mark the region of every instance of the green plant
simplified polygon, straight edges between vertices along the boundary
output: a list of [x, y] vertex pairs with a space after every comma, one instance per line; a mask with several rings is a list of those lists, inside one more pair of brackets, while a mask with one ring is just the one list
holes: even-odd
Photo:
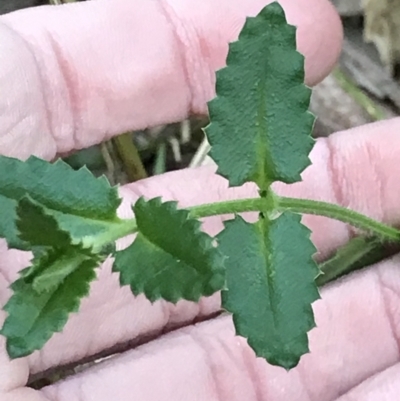
[[[164, 202], [159, 198], [147, 200], [141, 198], [133, 205], [134, 219], [120, 220], [116, 213], [121, 201], [115, 187], [111, 187], [104, 178], [96, 179], [84, 168], [76, 172], [61, 161], [51, 164], [33, 157], [24, 162], [0, 156], [0, 235], [7, 240], [9, 247], [33, 252], [32, 263], [12, 285], [13, 294], [5, 308], [9, 314], [0, 333], [7, 338], [7, 351], [11, 358], [26, 356], [42, 347], [54, 333], [62, 330], [70, 313], [78, 310], [80, 299], [88, 294], [90, 282], [95, 279], [95, 268], [111, 254], [115, 259], [113, 269], [120, 274], [121, 285], [129, 285], [134, 294], [145, 294], [150, 301], [161, 299], [175, 303], [181, 299], [194, 301], [222, 290], [222, 307], [232, 314], [237, 334], [245, 337], [258, 356], [287, 369], [295, 367], [301, 356], [308, 351], [307, 332], [315, 326], [311, 305], [319, 296], [316, 280], [321, 273], [313, 259], [315, 249], [310, 239], [310, 232], [300, 221], [301, 213], [322, 215], [349, 223], [383, 240], [400, 241], [400, 231], [355, 212], [330, 204], [309, 200], [280, 197], [271, 190], [271, 183], [280, 181], [290, 184], [301, 180], [301, 173], [310, 163], [308, 156], [314, 144], [310, 134], [315, 118], [308, 112], [311, 90], [304, 85], [304, 58], [296, 51], [295, 28], [287, 24], [283, 10], [277, 3], [272, 3], [261, 11], [257, 17], [248, 18], [238, 41], [231, 44], [226, 68], [217, 73], [217, 96], [209, 105], [211, 123], [206, 131], [211, 147], [211, 155], [219, 167], [218, 171], [233, 187], [252, 181], [259, 187], [259, 197], [201, 205], [184, 210], [178, 208], [176, 202]], [[225, 222], [224, 230], [215, 238], [203, 233], [198, 219], [219, 214], [235, 214], [234, 218]], [[115, 251], [115, 241], [130, 234], [137, 234], [133, 243], [124, 250]], [[249, 211], [259, 213], [258, 221], [251, 224], [238, 214]]]

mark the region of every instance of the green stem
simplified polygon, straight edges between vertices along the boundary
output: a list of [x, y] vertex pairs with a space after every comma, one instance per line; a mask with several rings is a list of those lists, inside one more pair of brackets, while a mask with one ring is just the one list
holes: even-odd
[[[359, 213], [337, 205], [325, 202], [304, 199], [281, 197], [275, 197], [276, 210], [281, 211], [291, 211], [295, 213], [318, 215], [338, 220], [368, 232], [372, 232], [377, 235], [384, 238], [397, 241], [400, 240], [400, 231], [394, 228], [379, 222]], [[226, 201], [202, 205], [189, 208], [191, 217], [194, 218], [201, 218], [216, 215], [236, 213], [266, 211], [266, 199], [262, 198], [249, 198], [237, 200]]]
[[120, 219], [110, 228], [101, 234], [97, 235], [94, 237], [86, 237], [85, 241], [85, 245], [93, 247], [93, 252], [101, 252], [104, 247], [115, 242], [120, 239], [133, 234], [137, 233], [137, 227], [136, 218], [124, 220]]
[[[243, 213], [248, 212], [261, 212], [265, 213], [277, 211], [283, 212], [290, 211], [295, 213], [306, 214], [319, 215], [338, 220], [374, 234], [383, 239], [394, 241], [400, 241], [400, 231], [356, 212], [333, 204], [305, 199], [278, 197], [273, 195], [265, 198], [250, 198], [218, 202], [188, 208], [191, 217], [196, 219], [218, 215]], [[116, 225], [101, 236], [96, 237], [96, 246], [100, 248], [113, 241], [115, 241], [123, 237], [137, 232], [137, 226], [135, 218], [127, 220], [120, 220]]]
[[[369, 233], [373, 233], [378, 236], [389, 240], [400, 241], [400, 231], [394, 228], [374, 220], [362, 214], [334, 204], [323, 202], [305, 199], [282, 197], [274, 197], [275, 208], [279, 211], [291, 211], [295, 213], [318, 215], [338, 220], [351, 225]], [[237, 200], [227, 201], [203, 205], [189, 208], [191, 217], [196, 218], [201, 218], [216, 215], [259, 211], [264, 212], [268, 211], [265, 198], [250, 198]]]
[[230, 214], [249, 212], [259, 212], [265, 210], [265, 206], [266, 198], [247, 198], [237, 200], [225, 201], [201, 205], [188, 208], [190, 212], [190, 217], [198, 219], [200, 218], [209, 217], [217, 215]]
[[400, 231], [370, 218], [364, 215], [349, 209], [329, 203], [305, 199], [279, 197], [277, 200], [277, 209], [280, 211], [291, 211], [297, 213], [323, 216], [344, 222], [369, 233], [373, 233], [382, 238], [389, 240], [400, 241]]

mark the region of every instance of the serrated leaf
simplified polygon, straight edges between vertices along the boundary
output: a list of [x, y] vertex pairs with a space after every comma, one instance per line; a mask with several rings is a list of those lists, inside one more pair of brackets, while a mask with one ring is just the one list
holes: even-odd
[[[32, 267], [24, 270], [20, 278], [11, 285], [13, 294], [4, 309], [8, 314], [0, 334], [5, 335], [8, 354], [12, 359], [30, 355], [33, 351], [41, 349], [54, 333], [61, 331], [66, 324], [69, 314], [78, 310], [82, 298], [88, 294], [90, 282], [95, 279], [95, 268], [102, 261], [97, 255], [89, 255], [77, 247], [65, 250], [52, 250], [36, 259]], [[42, 291], [35, 291], [35, 283]], [[45, 287], [41, 287], [44, 283], [45, 279]]]
[[301, 224], [299, 215], [284, 213], [275, 220], [269, 221], [262, 217], [256, 224], [249, 224], [239, 217], [225, 223], [225, 228], [218, 237], [221, 251], [229, 257], [226, 263], [226, 282], [227, 290], [222, 291], [222, 306], [232, 314], [237, 334], [246, 338], [258, 357], [264, 357], [269, 363], [289, 369], [297, 365], [301, 356], [308, 352], [308, 343], [307, 332], [315, 326], [311, 304], [320, 297], [314, 280], [318, 274], [318, 269], [312, 257], [316, 250], [309, 237], [310, 231]]
[[6, 239], [10, 247], [20, 249], [28, 249], [27, 243], [19, 238], [16, 223], [16, 209], [18, 201], [27, 195], [50, 210], [56, 218], [60, 227], [77, 237], [96, 235], [108, 229], [109, 225], [114, 224], [118, 221], [116, 211], [121, 202], [116, 189], [111, 187], [105, 178], [96, 178], [85, 168], [76, 171], [61, 160], [54, 163], [49, 163], [35, 157], [31, 157], [25, 162], [12, 158], [0, 156], [0, 236]]
[[120, 273], [120, 281], [122, 285], [130, 285], [132, 292], [136, 295], [144, 293], [151, 302], [161, 298], [174, 303], [182, 299], [193, 301], [198, 301], [201, 296], [209, 296], [222, 288], [224, 284], [224, 258], [216, 247], [214, 247], [212, 238], [200, 230], [200, 222], [189, 217], [189, 212], [185, 210], [177, 210], [177, 202], [168, 202], [162, 203], [160, 197], [147, 201], [140, 197], [133, 208], [137, 222], [138, 234], [133, 244], [124, 250], [116, 253], [113, 270]]
[[[17, 218], [16, 226], [19, 232], [18, 235], [21, 240], [29, 244], [30, 248], [45, 247], [55, 247], [59, 248], [66, 247], [70, 245], [80, 245], [84, 248], [91, 249], [96, 245], [96, 239], [103, 237], [107, 230], [115, 228], [119, 224], [123, 224], [122, 221], [116, 223], [112, 222], [102, 222], [102, 228], [96, 233], [92, 232], [92, 236], [87, 236], [88, 230], [93, 229], [93, 222], [86, 218], [81, 218], [69, 215], [65, 215], [45, 207], [28, 196], [24, 196], [17, 204], [16, 210]], [[101, 253], [106, 256], [114, 252], [115, 243], [107, 243], [98, 249], [96, 253]]]
[[304, 85], [304, 57], [296, 51], [296, 28], [287, 24], [283, 8], [276, 1], [264, 8], [256, 17], [247, 19], [238, 41], [231, 43], [227, 60], [227, 67], [217, 72], [216, 92], [218, 96], [209, 103], [209, 111], [211, 123], [205, 130], [211, 147], [210, 155], [218, 165], [218, 173], [227, 178], [232, 186], [239, 186], [249, 181], [254, 181], [263, 191], [274, 181], [292, 183], [300, 180], [300, 174], [310, 163], [308, 156], [314, 142], [310, 135], [315, 118], [307, 111], [310, 103], [311, 90]]

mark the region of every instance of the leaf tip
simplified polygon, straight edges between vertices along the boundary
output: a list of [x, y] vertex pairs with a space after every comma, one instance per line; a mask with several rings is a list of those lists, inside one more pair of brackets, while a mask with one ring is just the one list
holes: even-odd
[[11, 338], [6, 340], [6, 349], [9, 356], [11, 360], [22, 358], [28, 356], [33, 352], [27, 348], [25, 341], [21, 338]]

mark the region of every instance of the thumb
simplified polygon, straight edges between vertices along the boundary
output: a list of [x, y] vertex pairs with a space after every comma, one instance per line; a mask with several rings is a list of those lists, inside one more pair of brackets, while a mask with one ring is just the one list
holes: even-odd
[[[45, 6], [11, 13], [0, 18], [0, 83], [3, 95], [0, 101], [0, 147], [2, 154], [24, 158], [32, 154], [48, 159], [56, 155], [92, 145], [127, 130], [139, 129], [184, 119], [191, 113], [206, 113], [206, 101], [214, 96], [214, 71], [224, 65], [228, 49], [228, 42], [235, 40], [247, 16], [256, 14], [271, 0], [221, 0], [217, 1], [171, 0], [160, 1], [98, 0], [60, 6]], [[338, 17], [329, 0], [280, 0], [291, 23], [299, 26], [298, 37], [300, 50], [306, 55], [307, 79], [308, 84], [314, 84], [329, 72], [339, 53], [341, 41], [341, 29]]]

